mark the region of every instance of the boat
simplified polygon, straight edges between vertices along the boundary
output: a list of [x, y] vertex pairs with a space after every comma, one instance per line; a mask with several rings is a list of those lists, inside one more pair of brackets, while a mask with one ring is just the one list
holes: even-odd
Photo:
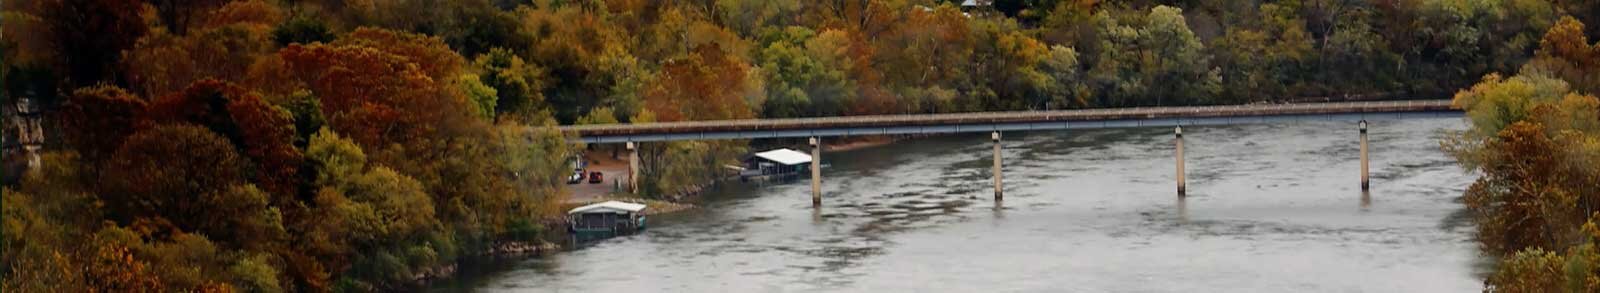
[[608, 238], [635, 233], [641, 231], [645, 228], [646, 218], [641, 212], [648, 207], [643, 204], [614, 201], [607, 201], [574, 208], [567, 213], [568, 229], [575, 241], [582, 242]]
[[752, 154], [742, 159], [744, 166], [737, 166], [741, 181], [760, 181], [793, 179], [809, 173], [812, 157], [804, 153], [786, 148], [781, 148]]

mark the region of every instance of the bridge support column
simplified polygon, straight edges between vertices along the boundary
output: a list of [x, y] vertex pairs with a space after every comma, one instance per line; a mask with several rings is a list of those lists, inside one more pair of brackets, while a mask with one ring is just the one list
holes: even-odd
[[630, 192], [636, 195], [639, 193], [638, 179], [640, 162], [639, 163], [638, 146], [633, 142], [627, 142], [626, 147], [629, 152], [629, 174], [628, 172], [629, 181], [628, 185]]
[[817, 137], [810, 137], [809, 142], [812, 149], [812, 159], [810, 164], [812, 193], [812, 203], [814, 207], [821, 207], [821, 193], [820, 186], [821, 182], [820, 163], [821, 158], [820, 153], [822, 146], [821, 140]]
[[1362, 190], [1365, 191], [1369, 190], [1369, 150], [1368, 143], [1367, 122], [1363, 120], [1359, 122], [1360, 142], [1360, 185]]
[[1186, 196], [1186, 185], [1184, 161], [1184, 143], [1182, 129], [1180, 125], [1175, 128], [1175, 143], [1176, 147], [1175, 151], [1176, 157], [1176, 170], [1177, 192], [1180, 197]]
[[993, 142], [993, 171], [992, 171], [994, 183], [994, 197], [995, 201], [999, 201], [1003, 200], [1003, 181], [1001, 145], [1001, 136], [1000, 132], [996, 131], [991, 133], [991, 138]]

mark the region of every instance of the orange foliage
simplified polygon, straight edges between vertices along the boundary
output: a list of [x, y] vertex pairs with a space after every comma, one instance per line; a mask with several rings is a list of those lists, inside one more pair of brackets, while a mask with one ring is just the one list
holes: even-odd
[[164, 291], [160, 277], [150, 270], [145, 262], [136, 259], [127, 247], [117, 246], [109, 246], [96, 249], [90, 263], [84, 269], [85, 278], [92, 292], [160, 292]]
[[[367, 147], [414, 141], [419, 138], [428, 137], [446, 127], [454, 125], [453, 120], [470, 119], [466, 98], [458, 92], [450, 90], [440, 79], [431, 78], [426, 68], [440, 70], [453, 66], [446, 64], [421, 65], [416, 60], [432, 60], [395, 54], [372, 47], [352, 45], [306, 45], [292, 44], [279, 52], [293, 74], [304, 82], [320, 100], [323, 113], [332, 129]], [[424, 52], [390, 48], [394, 50], [431, 55]], [[457, 58], [444, 58], [443, 62], [450, 62]]]
[[743, 98], [750, 85], [746, 78], [751, 66], [724, 53], [716, 43], [695, 48], [686, 58], [669, 62], [663, 66], [659, 81], [646, 91], [645, 106], [655, 113], [660, 121], [715, 120], [752, 118], [754, 115]]
[[151, 105], [150, 116], [153, 120], [164, 122], [186, 122], [202, 125], [226, 137], [258, 166], [256, 177], [262, 188], [284, 200], [294, 194], [296, 176], [301, 154], [293, 145], [295, 131], [290, 114], [269, 104], [259, 96], [233, 84], [212, 79], [205, 79], [192, 84], [184, 91], [163, 97]]
[[850, 36], [851, 44], [848, 50], [848, 56], [853, 64], [850, 73], [857, 81], [860, 98], [850, 105], [848, 113], [854, 115], [891, 113], [897, 108], [895, 105], [897, 97], [885, 88], [884, 75], [873, 66], [873, 57], [876, 53], [876, 49], [868, 43], [861, 34], [852, 32]]
[[1584, 33], [1585, 29], [1584, 24], [1571, 17], [1564, 17], [1548, 30], [1540, 42], [1540, 48], [1536, 53], [1535, 58], [1529, 61], [1527, 67], [1548, 72], [1566, 81], [1579, 92], [1590, 93], [1600, 92], [1600, 43], [1591, 44]]
[[86, 158], [97, 160], [108, 155], [122, 144], [123, 139], [135, 131], [136, 122], [144, 113], [146, 104], [143, 100], [119, 88], [110, 85], [78, 89], [71, 95], [58, 116], [63, 130], [63, 137], [67, 144]]
[[140, 39], [134, 47], [125, 53], [125, 71], [132, 88], [149, 96], [159, 96], [180, 90], [192, 82], [208, 78], [236, 81], [244, 80], [253, 65], [275, 47], [270, 40], [265, 26], [248, 24], [233, 24], [212, 29], [196, 30], [186, 37], [157, 32]]
[[204, 21], [203, 27], [210, 28], [216, 28], [234, 24], [243, 24], [262, 31], [270, 30], [272, 26], [279, 24], [284, 18], [283, 12], [277, 6], [262, 0], [233, 1], [211, 13]]
[[416, 66], [427, 76], [438, 82], [443, 82], [451, 79], [461, 72], [466, 63], [465, 59], [449, 48], [439, 37], [380, 29], [363, 27], [355, 30], [333, 42], [334, 46], [355, 46], [371, 48], [405, 58]]

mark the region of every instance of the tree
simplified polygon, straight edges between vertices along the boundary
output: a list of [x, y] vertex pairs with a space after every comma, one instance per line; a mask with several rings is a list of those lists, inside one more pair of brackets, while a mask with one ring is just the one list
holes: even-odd
[[1097, 84], [1097, 92], [1106, 93], [1104, 106], [1161, 105], [1169, 98], [1177, 98], [1176, 103], [1205, 103], [1219, 91], [1220, 75], [1210, 68], [1208, 58], [1203, 53], [1204, 47], [1186, 25], [1180, 9], [1167, 6], [1156, 6], [1146, 15], [1143, 26], [1125, 26], [1112, 16], [1103, 12], [1095, 15], [1095, 21], [1100, 24], [1096, 33], [1104, 37], [1098, 46], [1100, 55], [1090, 74]]
[[1014, 110], [1042, 108], [1050, 99], [1044, 95], [1048, 88], [1049, 77], [1039, 70], [1039, 65], [1050, 55], [1049, 48], [1042, 43], [1019, 32], [1011, 32], [993, 34], [994, 42], [979, 42], [992, 45], [979, 46], [975, 57], [992, 61], [978, 63], [979, 71], [987, 78], [982, 81], [989, 91], [994, 91], [996, 100], [983, 102], [982, 109], [997, 109]]
[[[435, 215], [435, 206], [420, 182], [386, 167], [369, 165], [367, 156], [356, 143], [325, 128], [314, 135], [307, 149], [307, 157], [317, 166], [316, 185], [320, 186], [304, 229], [302, 249], [328, 267], [347, 276], [364, 277], [356, 280], [375, 281], [387, 281], [402, 278], [391, 274], [373, 274], [355, 270], [365, 270], [368, 266], [360, 265], [359, 260], [387, 254], [392, 249], [408, 250], [436, 256], [448, 252], [448, 248], [419, 243], [427, 239], [440, 228]], [[414, 267], [427, 266], [433, 263], [415, 263]]]
[[[589, 84], [591, 80], [605, 81], [594, 76], [601, 64], [593, 61], [606, 59], [600, 56], [617, 52], [648, 60], [654, 60], [652, 51], [642, 50], [662, 50], [681, 47], [678, 41], [661, 40], [641, 41], [640, 50], [629, 50], [625, 48], [627, 32], [604, 16], [574, 5], [562, 5], [555, 7], [544, 7], [536, 9], [524, 6], [516, 10], [522, 25], [522, 31], [531, 33], [534, 44], [523, 60], [530, 64], [535, 64], [547, 70], [543, 91], [545, 100], [550, 106], [556, 121], [563, 123], [570, 123], [597, 105], [612, 84]], [[649, 37], [664, 38], [676, 35], [664, 32], [645, 32], [639, 31], [637, 35], [641, 38]], [[661, 15], [657, 21], [663, 23], [672, 21], [671, 15]]]
[[126, 137], [134, 133], [137, 128], [138, 122], [144, 115], [146, 104], [143, 100], [117, 87], [103, 85], [75, 90], [60, 113], [59, 120], [63, 130], [62, 134], [66, 144], [92, 162], [101, 160], [113, 153]]
[[753, 113], [745, 100], [755, 88], [746, 75], [751, 71], [749, 65], [725, 53], [717, 44], [697, 47], [687, 58], [671, 61], [664, 65], [659, 80], [645, 92], [645, 105], [663, 121], [712, 120], [753, 118]]
[[605, 124], [613, 124], [620, 123], [612, 109], [608, 107], [600, 107], [594, 109], [588, 114], [578, 120], [577, 124], [582, 125]]
[[1467, 116], [1473, 123], [1475, 131], [1482, 136], [1495, 136], [1508, 126], [1516, 122], [1529, 119], [1535, 105], [1556, 102], [1569, 92], [1569, 88], [1565, 82], [1545, 76], [1531, 75], [1521, 75], [1506, 79], [1495, 73], [1484, 77], [1483, 81], [1469, 89], [1457, 93], [1453, 105], [1467, 110]]
[[155, 8], [157, 17], [166, 30], [179, 36], [186, 35], [187, 32], [193, 19], [203, 16], [212, 9], [219, 7], [227, 1], [221, 0], [147, 0]]
[[488, 86], [483, 83], [478, 75], [474, 74], [464, 74], [455, 80], [456, 87], [461, 91], [461, 95], [465, 96], [471, 103], [474, 114], [486, 120], [491, 120], [495, 118], [498, 96], [496, 89]]
[[446, 13], [433, 12], [428, 14], [444, 17], [436, 35], [442, 36], [448, 44], [463, 56], [478, 56], [488, 52], [494, 48], [514, 48], [520, 51], [530, 47], [533, 42], [525, 32], [518, 30], [522, 27], [514, 14], [500, 10], [484, 0], [466, 0], [464, 1], [444, 1], [435, 7], [427, 8], [432, 11], [444, 10]]
[[[573, 146], [554, 126], [528, 127], [514, 124], [497, 126], [498, 160], [510, 171], [514, 194], [510, 197], [511, 201], [505, 206], [516, 206], [516, 210], [531, 210], [538, 206], [537, 215], [544, 216], [560, 215], [561, 203], [565, 201], [568, 195], [564, 179], [571, 171], [567, 162], [574, 154], [582, 150], [582, 146]], [[590, 114], [594, 116], [609, 115], [607, 108], [597, 108], [597, 112]], [[615, 124], [615, 117], [597, 118], [598, 119], [610, 119]]]
[[273, 29], [272, 34], [272, 38], [280, 48], [292, 44], [300, 44], [307, 45], [315, 43], [325, 43], [330, 42], [335, 39], [335, 35], [331, 31], [327, 24], [318, 19], [309, 17], [296, 17], [284, 22]]
[[789, 0], [768, 1], [754, 0], [716, 0], [715, 6], [725, 15], [725, 23], [729, 28], [743, 36], [752, 37], [763, 28], [774, 27], [782, 27], [792, 22], [802, 6], [801, 1]]
[[[791, 41], [775, 41], [759, 52], [758, 62], [765, 79], [767, 90], [762, 116], [776, 118], [791, 117], [835, 116], [843, 113], [845, 101], [849, 101], [855, 92], [853, 84], [848, 80], [845, 72], [839, 68], [829, 68], [827, 63], [817, 60], [802, 47], [810, 38], [799, 38]], [[795, 27], [803, 32], [810, 32], [806, 29]]]
[[[881, 68], [883, 83], [897, 94], [903, 95], [907, 92], [929, 87], [948, 88], [971, 88], [977, 76], [989, 73], [976, 73], [984, 62], [970, 62], [977, 59], [974, 51], [979, 41], [997, 41], [992, 38], [978, 39], [994, 35], [977, 30], [986, 29], [999, 30], [995, 23], [971, 21], [956, 7], [949, 5], [940, 5], [930, 11], [919, 9], [906, 13], [906, 23], [884, 33], [873, 43], [875, 49], [895, 54], [871, 54], [872, 64], [850, 65], [832, 68], [873, 67]], [[906, 111], [931, 110], [912, 99], [917, 106], [908, 106]], [[836, 32], [831, 37], [827, 31], [817, 39], [846, 37]], [[874, 109], [880, 112], [899, 109]], [[868, 97], [864, 91], [859, 97]], [[864, 86], [870, 83], [858, 82]], [[880, 99], [877, 103], [887, 102]], [[856, 72], [863, 75], [868, 72]], [[847, 36], [845, 45], [849, 44]]]
[[1076, 50], [1058, 45], [1050, 46], [1050, 54], [1040, 65], [1040, 70], [1048, 75], [1047, 87], [1045, 96], [1050, 98], [1049, 103], [1052, 109], [1069, 108], [1084, 108], [1093, 106], [1090, 101], [1093, 94], [1090, 90], [1088, 84], [1084, 82], [1083, 74], [1080, 69], [1079, 55]]
[[[377, 146], [392, 142], [404, 142], [430, 136], [441, 129], [446, 121], [470, 117], [470, 111], [463, 96], [436, 81], [448, 80], [429, 78], [429, 73], [408, 57], [389, 53], [365, 46], [345, 45], [290, 45], [279, 52], [279, 56], [285, 60], [292, 72], [308, 85], [313, 95], [318, 98], [323, 114], [330, 126], [364, 145]], [[434, 70], [441, 70], [446, 66], [435, 65]]]
[[275, 203], [289, 204], [296, 193], [296, 180], [301, 153], [294, 145], [296, 134], [293, 118], [289, 112], [267, 103], [260, 96], [227, 82], [208, 79], [194, 82], [182, 92], [163, 97], [152, 104], [149, 113], [150, 118], [159, 123], [188, 123], [202, 126], [225, 137], [257, 167], [251, 178], [272, 194], [277, 195]]
[[1260, 28], [1229, 28], [1222, 38], [1214, 42], [1212, 53], [1220, 70], [1222, 86], [1226, 93], [1223, 97], [1235, 99], [1227, 102], [1239, 103], [1267, 101], [1293, 95], [1300, 92], [1295, 90], [1306, 80], [1313, 58], [1312, 37], [1306, 30], [1305, 20], [1300, 19], [1291, 7], [1274, 4], [1261, 4], [1259, 9], [1262, 15]]
[[125, 56], [127, 78], [134, 88], [145, 95], [155, 97], [178, 91], [192, 83], [204, 79], [217, 79], [237, 82], [244, 80], [249, 70], [258, 60], [275, 49], [264, 26], [255, 27], [249, 24], [229, 24], [220, 27], [198, 30], [187, 36], [173, 35], [158, 31], [142, 38]]
[[1524, 66], [1523, 71], [1543, 72], [1565, 80], [1579, 91], [1589, 93], [1600, 92], [1600, 70], [1595, 69], [1600, 67], [1600, 43], [1591, 44], [1585, 34], [1584, 24], [1571, 17], [1564, 17], [1548, 30], [1540, 42], [1540, 46], [1532, 60]]
[[444, 81], [449, 80], [462, 72], [466, 63], [465, 59], [450, 49], [441, 38], [424, 34], [408, 33], [389, 30], [363, 27], [356, 29], [334, 41], [331, 45], [346, 47], [362, 47], [376, 49], [386, 53], [405, 58], [416, 66], [427, 76], [437, 81]]
[[236, 152], [228, 140], [202, 127], [179, 124], [156, 126], [150, 129], [139, 131], [128, 138], [111, 158], [101, 177], [103, 199], [109, 206], [110, 216], [124, 223], [145, 220], [170, 223], [183, 231], [197, 231], [212, 235], [226, 234], [228, 229], [218, 225], [237, 215], [241, 211], [217, 209], [214, 205], [229, 187], [244, 184], [247, 161]]
[[500, 48], [492, 48], [486, 53], [478, 56], [473, 63], [484, 72], [480, 75], [482, 82], [495, 90], [497, 97], [497, 102], [492, 113], [498, 116], [511, 115], [515, 117], [523, 117], [547, 110], [549, 105], [545, 105], [543, 92], [546, 82], [544, 81], [546, 73], [544, 69], [535, 64], [529, 64], [508, 50]]
[[121, 51], [132, 46], [147, 30], [139, 14], [143, 9], [138, 0], [44, 0], [41, 6], [43, 11], [40, 16], [46, 24], [51, 46], [59, 54], [69, 85], [87, 86], [102, 82], [118, 82], [114, 68], [121, 57]]

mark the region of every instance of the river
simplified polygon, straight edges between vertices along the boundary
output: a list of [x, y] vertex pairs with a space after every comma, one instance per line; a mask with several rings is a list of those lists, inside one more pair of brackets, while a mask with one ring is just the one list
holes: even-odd
[[992, 151], [988, 133], [922, 138], [861, 150], [824, 153], [824, 207], [813, 210], [807, 181], [763, 186], [729, 184], [705, 194], [699, 210], [650, 218], [650, 230], [542, 258], [469, 266], [455, 279], [435, 284], [433, 291], [538, 292], [973, 292], [1057, 291], [1090, 292], [1473, 292], [1482, 290], [1483, 264], [1458, 197], [1474, 178], [1438, 148], [1443, 131], [1466, 129], [1465, 121], [1454, 118], [1377, 122], [1371, 128], [1372, 192], [1360, 191], [1357, 131], [1352, 123], [1317, 122], [1185, 128], [1189, 196], [1176, 197], [1171, 128], [1085, 130], [1007, 134], [1004, 141], [1005, 201], [993, 202], [990, 172]]

